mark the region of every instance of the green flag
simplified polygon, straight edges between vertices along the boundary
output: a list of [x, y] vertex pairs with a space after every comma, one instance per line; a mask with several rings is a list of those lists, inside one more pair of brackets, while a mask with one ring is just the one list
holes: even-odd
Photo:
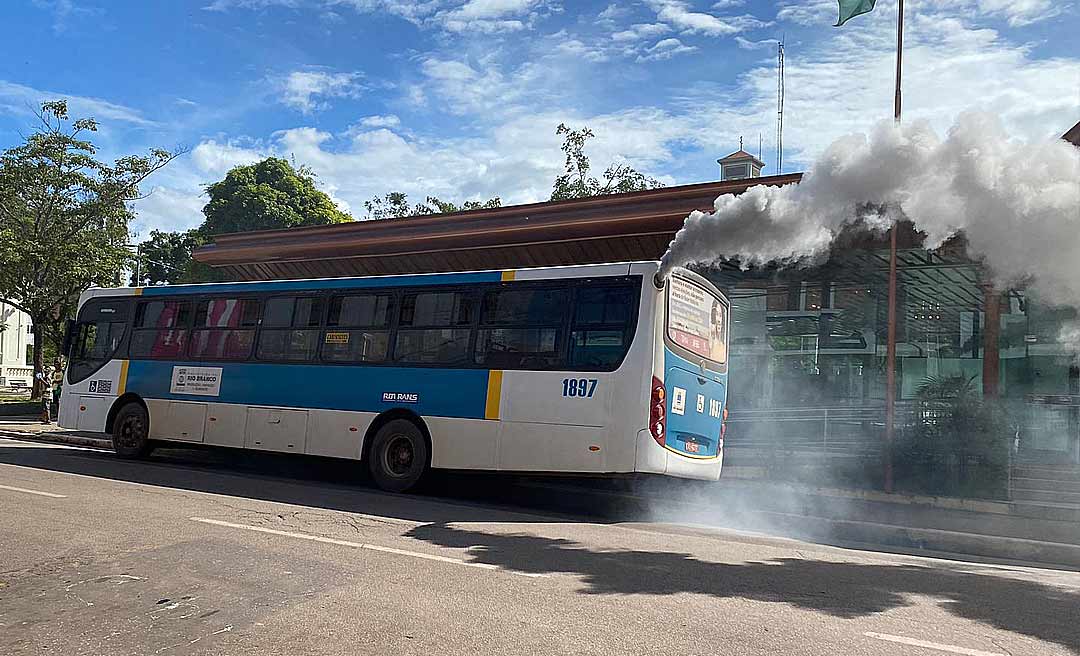
[[853, 17], [870, 12], [874, 9], [877, 0], [838, 0], [839, 8], [839, 15], [838, 22], [835, 27], [841, 26]]

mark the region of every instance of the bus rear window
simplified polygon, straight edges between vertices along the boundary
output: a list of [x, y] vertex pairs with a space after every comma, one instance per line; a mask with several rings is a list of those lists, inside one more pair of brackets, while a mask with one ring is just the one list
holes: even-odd
[[725, 303], [704, 288], [687, 279], [672, 275], [669, 286], [668, 299], [668, 335], [672, 342], [694, 354], [718, 363], [725, 363], [727, 356], [727, 307]]

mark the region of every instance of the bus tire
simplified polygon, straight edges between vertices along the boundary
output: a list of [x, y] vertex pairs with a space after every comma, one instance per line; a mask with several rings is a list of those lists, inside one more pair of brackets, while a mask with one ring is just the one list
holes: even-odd
[[427, 470], [430, 456], [426, 439], [420, 428], [413, 422], [407, 419], [393, 419], [381, 426], [374, 436], [368, 455], [368, 464], [373, 480], [380, 489], [390, 492], [404, 492], [414, 487], [419, 481]]
[[153, 446], [149, 439], [149, 417], [146, 408], [138, 403], [131, 402], [124, 405], [118, 412], [113, 422], [112, 441], [115, 453], [122, 458], [141, 458], [147, 456], [152, 450]]

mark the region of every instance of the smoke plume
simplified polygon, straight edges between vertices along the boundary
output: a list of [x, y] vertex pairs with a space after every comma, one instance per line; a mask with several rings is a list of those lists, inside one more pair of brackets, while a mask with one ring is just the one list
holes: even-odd
[[[971, 255], [984, 258], [999, 284], [1031, 277], [1044, 300], [1080, 307], [1080, 149], [1057, 138], [1037, 143], [1024, 143], [1010, 138], [999, 119], [985, 112], [962, 113], [942, 140], [925, 121], [899, 125], [889, 120], [876, 126], [870, 135], [850, 135], [833, 142], [807, 172], [800, 184], [781, 187], [755, 186], [738, 196], [727, 194], [716, 199], [714, 213], [694, 212], [689, 216], [662, 259], [665, 274], [676, 266], [736, 258], [745, 266], [772, 262], [791, 263], [823, 254], [844, 224], [858, 218], [872, 227], [885, 228], [898, 218], [907, 218], [928, 235], [926, 247], [934, 249], [960, 230], [966, 234]], [[866, 207], [885, 207], [885, 211], [867, 213]]]

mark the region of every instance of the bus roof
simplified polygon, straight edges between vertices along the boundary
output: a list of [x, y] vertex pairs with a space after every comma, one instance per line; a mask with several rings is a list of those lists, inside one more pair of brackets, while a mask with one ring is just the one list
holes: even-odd
[[134, 295], [157, 296], [229, 292], [245, 293], [268, 291], [309, 291], [329, 289], [405, 287], [415, 285], [444, 284], [448, 285], [519, 280], [536, 280], [578, 277], [599, 277], [622, 276], [632, 274], [651, 275], [659, 269], [659, 261], [595, 264], [482, 271], [373, 276], [208, 283], [138, 287], [92, 288], [82, 293], [80, 304], [93, 297]]

